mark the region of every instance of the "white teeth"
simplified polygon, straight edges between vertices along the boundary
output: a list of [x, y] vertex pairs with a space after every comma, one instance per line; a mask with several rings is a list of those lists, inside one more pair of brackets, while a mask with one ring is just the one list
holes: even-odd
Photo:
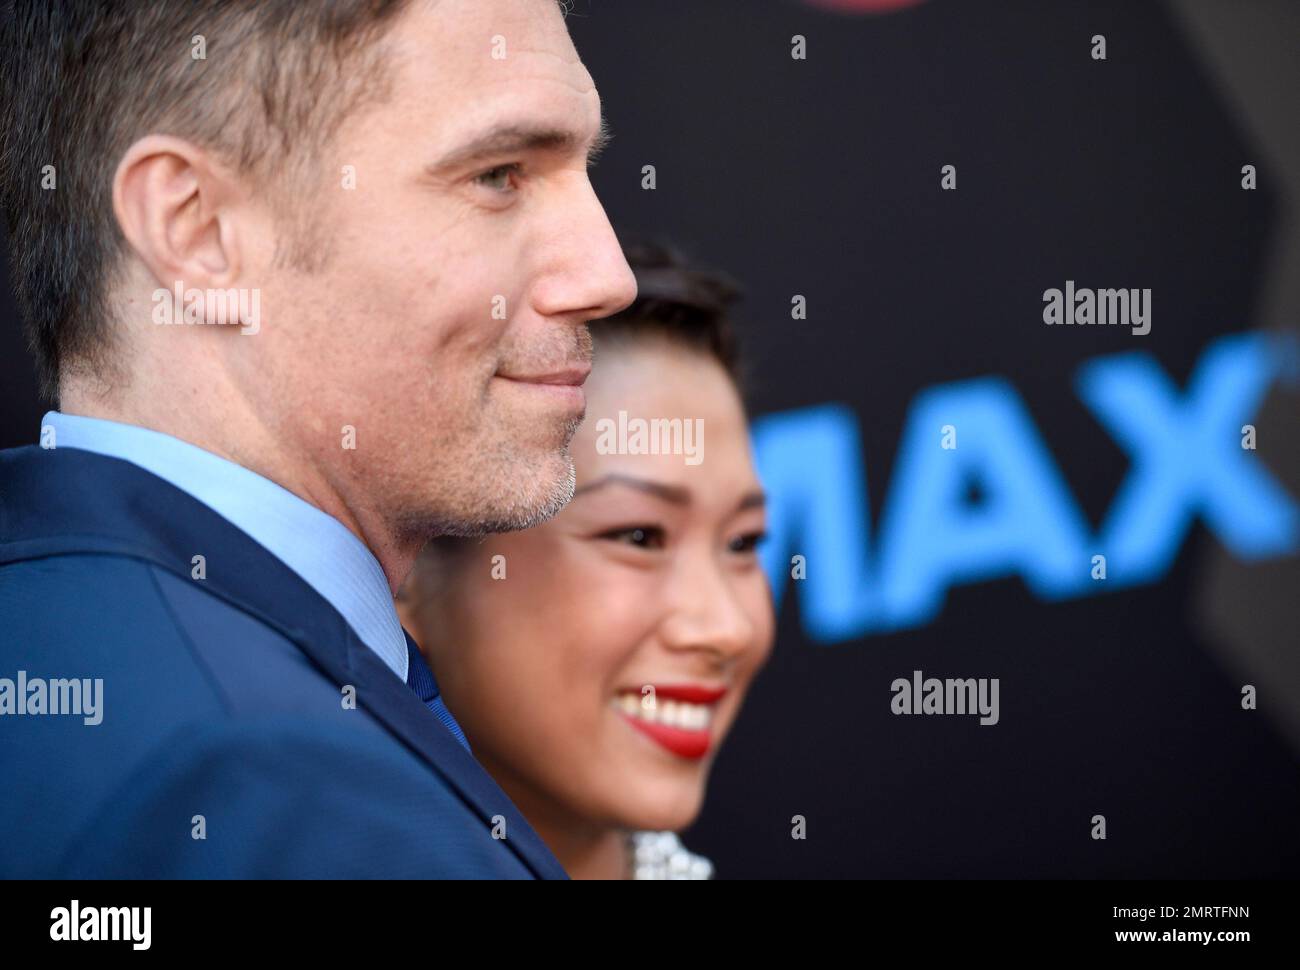
[[661, 724], [687, 730], [706, 730], [712, 721], [713, 706], [668, 699], [660, 700], [653, 704], [645, 703], [639, 694], [629, 693], [620, 693], [613, 701], [616, 707], [627, 714], [648, 722]]

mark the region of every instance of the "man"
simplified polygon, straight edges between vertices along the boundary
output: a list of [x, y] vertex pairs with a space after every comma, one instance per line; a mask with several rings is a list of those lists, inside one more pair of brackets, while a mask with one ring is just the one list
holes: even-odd
[[572, 47], [556, 0], [212, 0], [201, 9], [170, 1], [19, 0], [4, 21], [3, 181], [17, 294], [56, 410], [44, 417], [40, 444], [0, 454], [0, 761], [9, 795], [0, 802], [0, 876], [351, 876], [564, 877], [559, 865], [480, 766], [397, 620], [391, 598], [428, 537], [526, 528], [562, 508], [574, 488], [567, 444], [582, 416], [591, 345], [584, 325], [631, 302], [636, 286], [586, 173], [605, 135], [597, 92]]

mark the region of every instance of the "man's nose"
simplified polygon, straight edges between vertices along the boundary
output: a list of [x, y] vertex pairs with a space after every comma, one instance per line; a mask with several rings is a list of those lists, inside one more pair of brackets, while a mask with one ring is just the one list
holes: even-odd
[[551, 226], [551, 237], [543, 244], [548, 251], [544, 257], [545, 272], [533, 287], [533, 308], [540, 314], [550, 317], [563, 316], [576, 323], [607, 317], [627, 307], [636, 297], [637, 285], [612, 226], [585, 173], [572, 193], [565, 197], [563, 211]]

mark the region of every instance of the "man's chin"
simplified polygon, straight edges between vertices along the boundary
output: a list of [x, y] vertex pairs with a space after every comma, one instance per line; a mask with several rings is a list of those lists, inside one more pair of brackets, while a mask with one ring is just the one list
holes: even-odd
[[[443, 522], [438, 534], [464, 538], [476, 538], [491, 534], [526, 530], [542, 524], [563, 510], [572, 498], [576, 487], [576, 476], [573, 461], [566, 448], [552, 459], [561, 466], [546, 477], [546, 482], [536, 480], [523, 482], [513, 495], [493, 495], [497, 501], [460, 517]], [[527, 477], [529, 472], [519, 473]]]

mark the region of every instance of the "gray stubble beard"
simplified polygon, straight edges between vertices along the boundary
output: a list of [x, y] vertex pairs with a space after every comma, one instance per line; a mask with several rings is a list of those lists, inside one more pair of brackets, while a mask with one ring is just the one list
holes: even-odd
[[405, 542], [411, 542], [421, 545], [436, 537], [479, 538], [492, 534], [527, 530], [542, 524], [564, 509], [572, 499], [576, 488], [576, 469], [569, 447], [581, 422], [580, 418], [568, 421], [560, 454], [567, 466], [567, 474], [548, 485], [541, 501], [525, 505], [519, 501], [517, 492], [515, 506], [496, 514], [457, 516], [417, 512], [404, 517], [398, 527], [399, 537]]

